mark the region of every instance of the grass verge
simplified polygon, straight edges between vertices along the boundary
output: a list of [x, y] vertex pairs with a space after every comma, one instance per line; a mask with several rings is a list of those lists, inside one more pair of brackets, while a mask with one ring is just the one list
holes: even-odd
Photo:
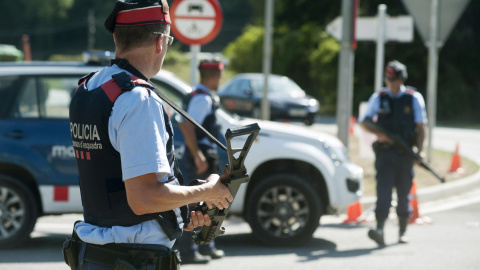
[[[451, 173], [449, 172], [452, 160], [453, 150], [450, 152], [434, 149], [432, 150], [432, 161], [430, 165], [440, 176], [444, 176], [447, 183], [458, 180], [473, 174], [480, 169], [478, 165], [474, 162], [465, 157], [461, 157], [461, 167], [464, 171], [461, 173]], [[359, 145], [359, 138], [356, 136], [350, 136], [349, 141], [349, 152], [351, 161], [364, 169], [364, 196], [372, 196], [376, 195], [376, 183], [375, 176], [376, 172], [374, 166], [374, 159], [367, 159], [360, 156]], [[418, 165], [414, 165], [414, 178], [417, 184], [417, 188], [432, 186], [441, 184], [441, 182], [432, 174]]]

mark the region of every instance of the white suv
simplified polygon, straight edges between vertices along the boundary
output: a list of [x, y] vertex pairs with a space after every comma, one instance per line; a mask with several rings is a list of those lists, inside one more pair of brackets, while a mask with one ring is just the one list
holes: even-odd
[[264, 243], [268, 245], [293, 245], [303, 243], [310, 238], [318, 226], [320, 217], [324, 214], [335, 214], [344, 211], [351, 204], [359, 200], [362, 190], [363, 168], [349, 162], [347, 149], [337, 138], [301, 125], [288, 124], [254, 119], [241, 119], [233, 117], [219, 109], [217, 116], [224, 131], [229, 127], [249, 124], [255, 122], [259, 124], [261, 130], [246, 159], [245, 164], [251, 180], [240, 188], [229, 212], [243, 215], [250, 225], [255, 236]]
[[[0, 170], [0, 247], [6, 248], [25, 242], [34, 227], [37, 217], [44, 215], [82, 212], [77, 172], [69, 130], [68, 109], [71, 95], [79, 78], [92, 71], [98, 71], [103, 67], [76, 63], [43, 62], [39, 63], [0, 63]], [[244, 216], [251, 226], [254, 233], [261, 241], [269, 245], [300, 244], [309, 239], [318, 226], [321, 215], [342, 211], [350, 204], [359, 200], [362, 188], [363, 169], [348, 161], [346, 149], [337, 138], [301, 126], [249, 119], [242, 119], [230, 115], [222, 110], [218, 110], [218, 118], [224, 133], [227, 128], [258, 122], [261, 130], [245, 161], [250, 178], [250, 182], [241, 186], [230, 212]], [[157, 87], [180, 105], [184, 96], [191, 91], [190, 87], [170, 72], [162, 71], [151, 79]], [[174, 111], [166, 105], [174, 126], [176, 153], [180, 159], [185, 150], [183, 138], [178, 128]], [[221, 162], [226, 163], [227, 159], [224, 150], [219, 150]]]

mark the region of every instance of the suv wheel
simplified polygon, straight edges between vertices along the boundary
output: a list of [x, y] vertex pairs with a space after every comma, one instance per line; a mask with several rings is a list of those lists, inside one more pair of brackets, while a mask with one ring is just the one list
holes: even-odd
[[298, 176], [293, 174], [276, 174], [268, 177], [262, 181], [252, 190], [249, 202], [246, 208], [246, 214], [253, 232], [258, 239], [265, 244], [270, 245], [296, 245], [304, 243], [311, 238], [319, 224], [319, 220], [322, 214], [322, 208], [319, 196], [315, 191], [312, 185], [305, 180]]
[[9, 248], [20, 245], [28, 239], [35, 225], [38, 214], [34, 201], [32, 192], [20, 181], [11, 177], [3, 175], [0, 175], [0, 248]]

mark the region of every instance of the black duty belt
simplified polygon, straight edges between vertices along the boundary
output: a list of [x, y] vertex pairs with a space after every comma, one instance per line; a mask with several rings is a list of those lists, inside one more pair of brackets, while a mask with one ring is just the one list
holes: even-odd
[[373, 143], [372, 146], [374, 150], [392, 150], [397, 152], [402, 155], [404, 155], [408, 153], [403, 149], [389, 143], [376, 141], [376, 142]]
[[84, 260], [109, 267], [113, 267], [117, 260], [122, 260], [131, 264], [137, 268], [141, 268], [144, 265], [154, 265], [156, 269], [177, 269], [179, 263], [180, 263], [178, 254], [172, 251], [168, 248], [164, 246], [154, 245], [116, 244], [97, 245], [93, 244], [85, 243], [86, 245]]

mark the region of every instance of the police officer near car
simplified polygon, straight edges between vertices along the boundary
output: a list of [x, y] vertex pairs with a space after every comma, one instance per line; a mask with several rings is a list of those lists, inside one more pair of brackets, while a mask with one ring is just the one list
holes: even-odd
[[377, 227], [369, 230], [368, 236], [380, 246], [384, 246], [384, 227], [387, 220], [392, 199], [392, 188], [396, 188], [398, 200], [396, 210], [399, 221], [399, 243], [408, 243], [406, 232], [409, 217], [411, 213], [408, 196], [412, 185], [414, 160], [412, 156], [393, 147], [393, 140], [385, 134], [368, 128], [361, 123], [367, 118], [371, 119], [384, 130], [397, 135], [411, 147], [416, 146], [418, 153], [422, 153], [425, 136], [425, 126], [427, 121], [424, 98], [414, 87], [403, 85], [407, 78], [407, 70], [405, 65], [395, 60], [387, 63], [385, 70], [385, 79], [386, 87], [375, 93], [370, 97], [366, 111], [359, 119], [360, 125], [367, 131], [377, 135], [377, 141], [372, 145], [376, 158], [375, 162], [377, 187], [376, 186], [377, 198], [375, 212]]
[[172, 125], [163, 105], [149, 81], [161, 68], [167, 49], [173, 43], [173, 37], [169, 36], [171, 24], [167, 0], [118, 0], [105, 22], [106, 29], [113, 34], [116, 50], [116, 59], [112, 60], [112, 65], [82, 78], [73, 96], [70, 107], [70, 126], [79, 175], [79, 181], [85, 221], [76, 222], [72, 236], [65, 241], [63, 251], [66, 262], [73, 269], [179, 269], [179, 255], [170, 249], [184, 231], [192, 231], [195, 227], [210, 225], [211, 221], [207, 214], [187, 210], [202, 200], [210, 207], [214, 204], [222, 210], [233, 200], [228, 188], [219, 180], [229, 176], [227, 172], [205, 176], [206, 183], [198, 186], [181, 186], [182, 178], [174, 154]]
[[[195, 86], [193, 91], [183, 100], [184, 109], [195, 120], [218, 139], [219, 137], [219, 126], [217, 122], [215, 113], [218, 107], [218, 100], [215, 95], [220, 83], [224, 67], [223, 63], [219, 59], [213, 60], [204, 60], [199, 63], [200, 82]], [[182, 118], [179, 127], [185, 140], [186, 146], [186, 150], [184, 155], [181, 160], [184, 167], [185, 177], [185, 184], [189, 184], [193, 179], [204, 179], [207, 175], [218, 173], [219, 169], [217, 146], [189, 121]], [[218, 259], [224, 257], [224, 252], [216, 248], [214, 239], [207, 245], [198, 245], [192, 241], [191, 232], [186, 232], [177, 242], [178, 248], [182, 256], [182, 262], [187, 263], [208, 263], [210, 259]]]

